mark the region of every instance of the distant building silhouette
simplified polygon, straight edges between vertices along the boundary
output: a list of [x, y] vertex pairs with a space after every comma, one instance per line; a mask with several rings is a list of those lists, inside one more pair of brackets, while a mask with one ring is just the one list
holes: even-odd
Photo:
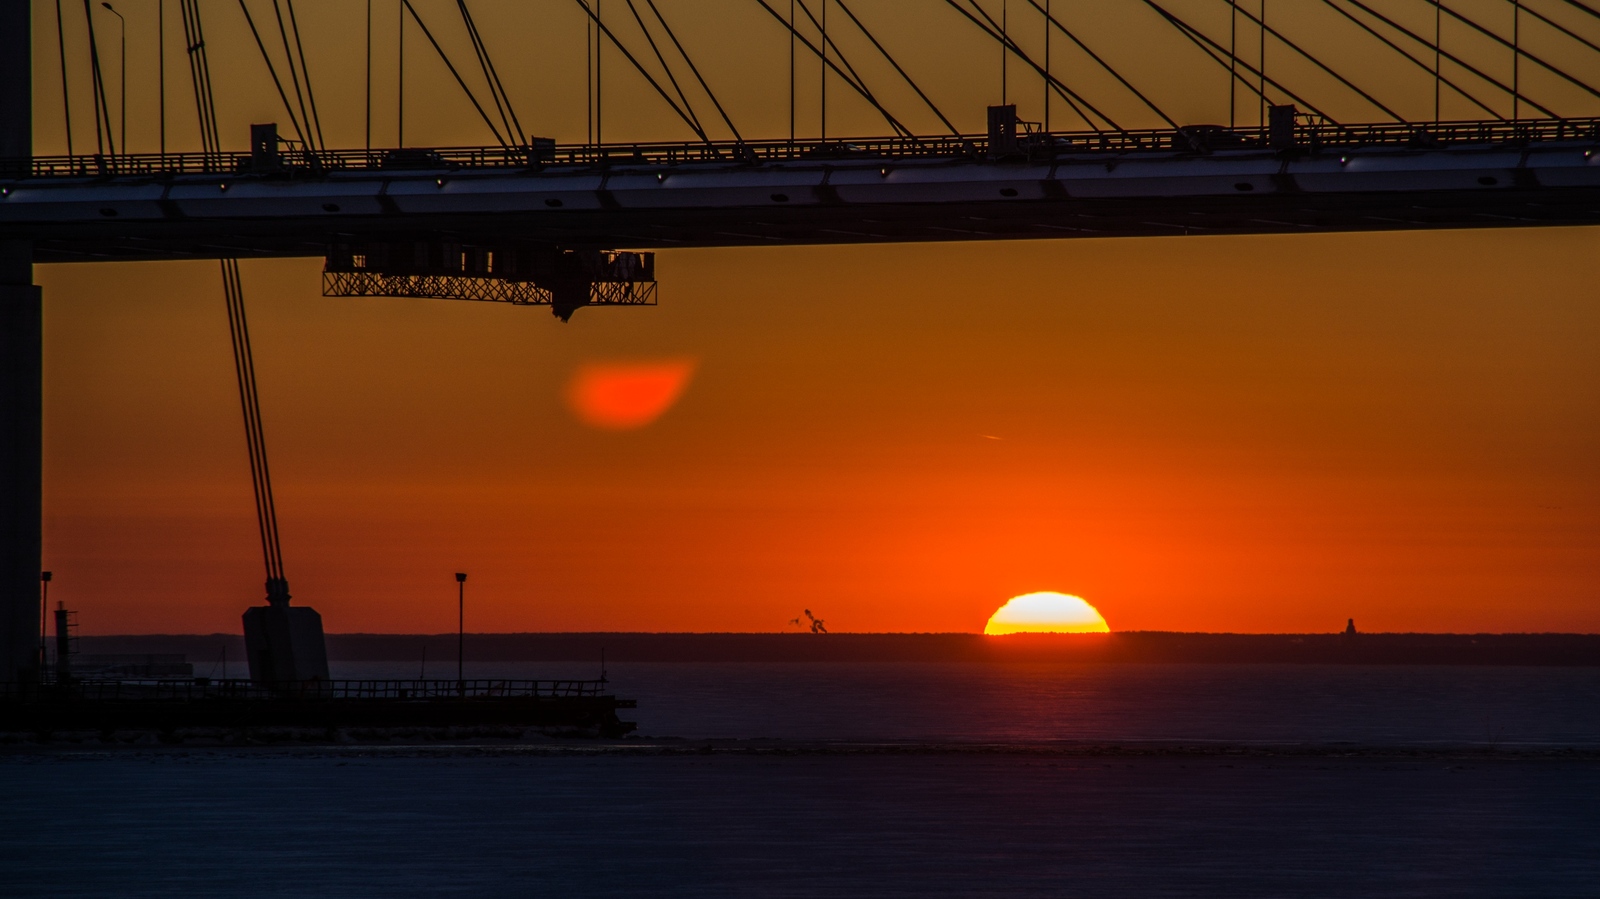
[[1357, 631], [1352, 618], [1347, 620], [1347, 626], [1344, 632], [1345, 636], [1353, 636], [1357, 634]]

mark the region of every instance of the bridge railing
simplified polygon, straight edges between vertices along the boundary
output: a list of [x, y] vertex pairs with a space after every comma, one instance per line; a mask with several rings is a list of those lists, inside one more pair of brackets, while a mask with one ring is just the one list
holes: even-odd
[[501, 679], [441, 680], [340, 680], [314, 681], [269, 687], [246, 680], [173, 679], [82, 680], [34, 688], [33, 699], [100, 702], [277, 700], [356, 701], [552, 699], [602, 696], [608, 687], [605, 680], [523, 680]]
[[[340, 171], [524, 169], [552, 166], [658, 165], [826, 161], [832, 159], [882, 159], [886, 161], [923, 159], [986, 158], [990, 152], [987, 135], [945, 135], [922, 137], [871, 137], [812, 142], [780, 140], [731, 142], [649, 142], [597, 145], [556, 145], [545, 140], [519, 146], [311, 150], [296, 148], [283, 151], [277, 171], [311, 175]], [[1300, 122], [1295, 126], [1293, 146], [1304, 150], [1390, 147], [1394, 148], [1600, 139], [1600, 118], [1345, 124], [1326, 122]], [[1037, 159], [1105, 152], [1167, 151], [1208, 152], [1219, 150], [1272, 148], [1267, 128], [1232, 128], [1200, 125], [1182, 128], [1113, 131], [1035, 132], [1019, 139], [1019, 153]], [[0, 160], [0, 178], [155, 176], [186, 174], [264, 174], [252, 167], [252, 155], [242, 152], [40, 156], [27, 160]]]

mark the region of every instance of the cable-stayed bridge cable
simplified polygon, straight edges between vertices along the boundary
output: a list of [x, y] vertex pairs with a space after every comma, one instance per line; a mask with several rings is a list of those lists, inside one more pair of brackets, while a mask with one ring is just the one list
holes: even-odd
[[455, 0], [464, 24], [498, 112], [508, 133], [515, 137], [519, 143], [528, 137], [523, 131], [488, 49], [464, 0]]
[[[855, 80], [815, 44], [799, 32], [794, 23], [789, 22], [784, 16], [770, 6], [766, 0], [755, 1], [773, 18], [787, 29], [791, 36], [821, 60], [826, 68], [831, 70], [850, 87], [869, 103], [900, 136], [914, 138], [913, 134], [885, 107], [872, 94], [866, 87]], [[800, 6], [815, 25], [816, 21], [805, 4], [801, 2]], [[827, 45], [834, 46], [830, 40]]]
[[508, 139], [502, 134], [468, 85], [457, 70], [448, 56], [424, 22], [409, 0], [401, 0], [403, 7], [420, 29], [467, 97], [495, 138], [503, 146], [510, 146]]
[[1279, 31], [1247, 10], [1241, 10], [1248, 20], [1259, 26], [1263, 34], [1269, 34], [1351, 90], [1375, 107], [1398, 122], [1405, 121], [1404, 117], [1394, 111], [1367, 92], [1302, 48]]
[[701, 73], [693, 59], [686, 51], [676, 34], [657, 7], [653, 0], [646, 0], [646, 2], [681, 56], [690, 69], [700, 86], [712, 103], [736, 140], [742, 141], [743, 137]]
[[1000, 43], [1004, 51], [1008, 51], [1025, 62], [1046, 80], [1092, 130], [1098, 131], [1102, 130], [1079, 106], [1086, 108], [1102, 121], [1111, 131], [1125, 131], [1123, 127], [1079, 93], [1074, 91], [1058, 78], [1048, 72], [1028, 55], [1005, 33], [1000, 24], [994, 21], [993, 17], [973, 0], [967, 0], [985, 21], [980, 21], [955, 0], [946, 0], [947, 5], [959, 12], [981, 30]]
[[[1504, 47], [1512, 50], [1517, 56], [1528, 59], [1563, 79], [1596, 97], [1600, 97], [1600, 90], [1571, 75], [1562, 69], [1521, 47], [1520, 43], [1510, 41], [1474, 20], [1446, 6], [1442, 8], [1444, 13], [1465, 24]], [[1532, 104], [1533, 101], [1513, 87], [1510, 91], [1512, 95]], [[1555, 117], [1553, 113], [1538, 107], [1549, 115]]]
[[952, 134], [959, 135], [959, 131], [928, 96], [917, 83], [901, 66], [847, 5], [844, 0], [834, 0], [839, 7], [914, 91]]
[[310, 74], [306, 61], [303, 42], [301, 38], [294, 6], [294, 0], [284, 0], [287, 8], [304, 86], [306, 101], [311, 111], [311, 121], [317, 140], [318, 149], [326, 151], [326, 144], [324, 140]]
[[1047, 22], [1068, 37], [1078, 47], [1170, 126], [1175, 128], [1179, 127], [1177, 122], [1150, 100], [1114, 67], [1110, 65], [1069, 29], [1036, 0], [1027, 1], [1044, 16]]
[[293, 108], [274, 64], [266, 48], [245, 0], [238, 0], [239, 6], [244, 15], [263, 61], [267, 67], [270, 76], [297, 138], [304, 146], [308, 145], [306, 140], [307, 134]]
[[[1518, 92], [1511, 86], [1504, 83], [1454, 54], [1443, 49], [1390, 18], [1368, 6], [1363, 0], [1342, 0], [1348, 3], [1426, 47], [1439, 53], [1446, 59], [1509, 95], [1517, 96]], [[1520, 94], [1521, 99], [1551, 118], [1561, 118], [1557, 114], [1529, 98], [1524, 94]]]
[[1339, 5], [1333, 0], [1320, 0], [1326, 5], [1405, 58], [1429, 74], [1437, 76], [1439, 82], [1449, 87], [1461, 96], [1491, 116], [1504, 121], [1503, 116], [1473, 95], [1460, 85], [1448, 78], [1424, 61], [1418, 58], [1364, 21]]
[[702, 142], [713, 143], [696, 121], [679, 106], [659, 83], [583, 0], [575, 0], [601, 34], [613, 44], [645, 79], [669, 106], [696, 134]]
[[[1269, 84], [1304, 110], [1331, 122], [1336, 121], [1307, 99], [1301, 96], [1254, 66], [1237, 57], [1230, 54], [1206, 34], [1151, 0], [1141, 0], [1209, 56], [1223, 68], [1231, 71], [1231, 76], [1251, 89], [1263, 103], [1270, 102], [1263, 87]], [[1259, 81], [1255, 82], [1239, 74], [1236, 67], [1243, 67], [1245, 75], [1255, 75]]]
[[666, 60], [649, 28], [638, 11], [634, 0], [625, 0], [629, 9], [662, 69], [677, 95], [684, 109], [694, 121], [695, 127], [703, 133], [704, 128], [697, 114], [674, 74], [671, 66]]

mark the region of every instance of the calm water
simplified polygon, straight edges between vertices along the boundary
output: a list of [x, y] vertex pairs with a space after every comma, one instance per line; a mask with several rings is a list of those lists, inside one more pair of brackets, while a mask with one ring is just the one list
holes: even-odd
[[[614, 664], [607, 673], [617, 694], [640, 702], [633, 716], [644, 735], [688, 738], [969, 742], [992, 743], [1159, 741], [1404, 745], [1546, 745], [1600, 747], [1600, 668], [1553, 668], [1380, 666], [880, 664]], [[538, 664], [468, 665], [467, 677], [596, 677], [598, 666]], [[418, 675], [416, 667], [381, 663], [335, 665], [338, 677], [401, 677]], [[454, 664], [433, 668], [430, 676], [454, 675]]]
[[[496, 747], [405, 746], [218, 750], [173, 748], [10, 750], [0, 760], [0, 896], [1458, 896], [1600, 896], [1600, 671], [1583, 669], [1150, 666], [809, 665], [614, 665], [610, 673], [619, 694], [638, 698], [642, 737], [620, 752], [595, 743]], [[1161, 741], [1332, 748], [1315, 754], [1143, 754]], [[538, 665], [470, 668], [469, 676], [591, 675], [591, 667]], [[336, 676], [411, 676], [409, 666], [344, 665]], [[1083, 744], [1135, 744], [1136, 752], [1083, 752]]]

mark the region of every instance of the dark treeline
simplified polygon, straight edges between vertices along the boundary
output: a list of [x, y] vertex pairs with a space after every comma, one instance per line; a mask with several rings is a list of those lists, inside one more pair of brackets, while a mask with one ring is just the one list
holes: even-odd
[[[549, 661], [597, 661], [603, 651], [608, 662], [1033, 662], [1538, 665], [1600, 666], [1600, 634], [1219, 634], [1155, 632], [1126, 632], [1104, 635], [1016, 635], [996, 638], [973, 634], [516, 633], [466, 635], [466, 658], [478, 662]], [[218, 634], [210, 635], [83, 636], [79, 649], [85, 653], [182, 653], [200, 669], [224, 656], [241, 671], [245, 655], [241, 636]], [[456, 657], [456, 635], [329, 634], [326, 641], [332, 661], [412, 661], [423, 657], [442, 663]]]

